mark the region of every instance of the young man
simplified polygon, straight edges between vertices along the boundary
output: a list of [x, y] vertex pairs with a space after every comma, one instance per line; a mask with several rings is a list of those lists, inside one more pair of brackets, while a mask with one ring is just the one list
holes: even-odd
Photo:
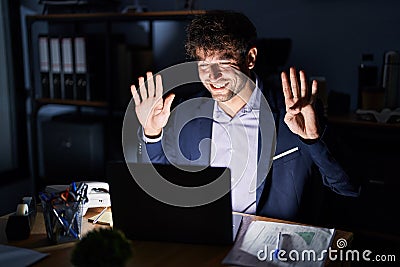
[[359, 189], [351, 184], [349, 178], [337, 162], [333, 159], [321, 137], [321, 133], [313, 103], [317, 93], [317, 82], [313, 81], [310, 94], [307, 87], [307, 80], [304, 72], [300, 70], [298, 78], [295, 68], [290, 68], [290, 74], [281, 73], [283, 96], [277, 95], [269, 88], [265, 88], [260, 80], [254, 72], [257, 55], [256, 40], [257, 36], [255, 27], [245, 15], [235, 12], [216, 12], [197, 17], [187, 26], [186, 53], [197, 62], [198, 74], [201, 82], [211, 95], [211, 99], [201, 99], [176, 110], [172, 117], [170, 111], [174, 97], [172, 93], [162, 100], [163, 84], [160, 74], [154, 77], [151, 72], [147, 73], [147, 83], [144, 77], [139, 77], [139, 88], [132, 84], [131, 89], [135, 104], [135, 110], [142, 129], [140, 136], [144, 144], [146, 155], [153, 162], [162, 163], [206, 165], [230, 167], [232, 174], [232, 199], [233, 210], [284, 219], [301, 220], [307, 191], [315, 168], [319, 170], [324, 184], [337, 193], [348, 196], [357, 196]]

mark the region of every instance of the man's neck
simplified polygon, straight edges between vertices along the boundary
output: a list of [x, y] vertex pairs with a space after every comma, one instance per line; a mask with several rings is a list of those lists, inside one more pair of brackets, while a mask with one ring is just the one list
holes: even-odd
[[232, 118], [248, 103], [253, 92], [254, 88], [254, 83], [249, 79], [246, 83], [245, 88], [242, 90], [236, 95], [229, 100], [224, 102], [218, 102], [219, 107], [227, 114]]

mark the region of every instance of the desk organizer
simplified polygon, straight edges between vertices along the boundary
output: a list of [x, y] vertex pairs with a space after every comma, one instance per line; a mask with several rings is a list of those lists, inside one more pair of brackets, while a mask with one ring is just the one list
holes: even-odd
[[39, 194], [41, 201], [46, 230], [48, 239], [55, 243], [62, 243], [81, 239], [83, 206], [87, 201], [87, 184], [81, 182], [78, 187], [73, 183], [64, 191], [53, 193], [46, 193], [42, 192]]
[[36, 203], [34, 197], [23, 197], [21, 201], [17, 206], [17, 210], [9, 216], [7, 222], [5, 231], [7, 236], [8, 241], [23, 240], [29, 238], [32, 229], [35, 222], [37, 212], [36, 209]]

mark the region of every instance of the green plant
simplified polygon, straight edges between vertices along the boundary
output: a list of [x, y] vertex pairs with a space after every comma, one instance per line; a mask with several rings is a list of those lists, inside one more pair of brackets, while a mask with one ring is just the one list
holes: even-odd
[[95, 229], [87, 233], [75, 246], [72, 252], [71, 259], [72, 264], [77, 267], [89, 267], [94, 266], [99, 267], [124, 266], [127, 260], [132, 257], [131, 242], [127, 239], [122, 231], [116, 229], [106, 228], [101, 228], [99, 229]]

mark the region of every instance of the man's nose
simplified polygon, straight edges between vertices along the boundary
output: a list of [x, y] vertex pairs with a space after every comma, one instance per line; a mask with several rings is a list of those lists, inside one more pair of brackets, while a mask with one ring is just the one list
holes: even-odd
[[220, 64], [215, 63], [214, 64], [210, 64], [209, 78], [213, 80], [215, 80], [221, 77], [222, 75], [221, 69], [219, 65]]

